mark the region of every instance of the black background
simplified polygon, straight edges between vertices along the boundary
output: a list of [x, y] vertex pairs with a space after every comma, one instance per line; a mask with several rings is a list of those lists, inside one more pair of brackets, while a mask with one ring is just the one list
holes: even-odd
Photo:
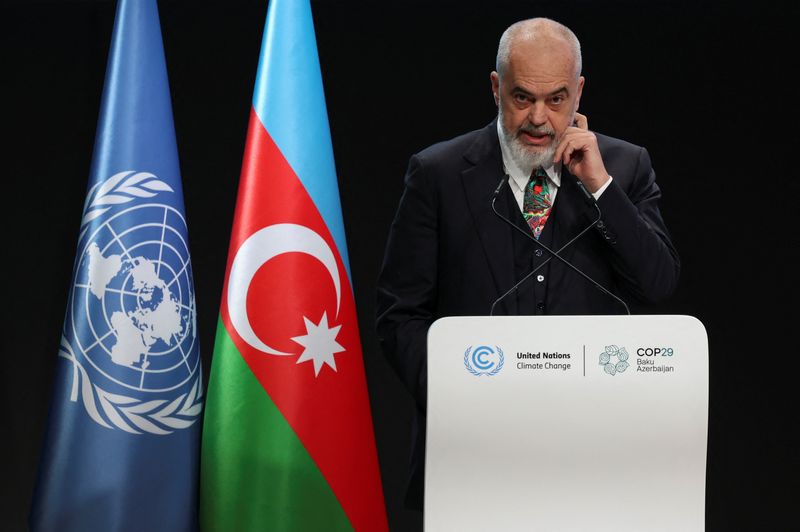
[[[796, 379], [799, 241], [795, 228], [799, 195], [796, 89], [790, 81], [797, 64], [797, 8], [789, 2], [650, 2], [396, 1], [316, 0], [312, 1], [389, 520], [392, 530], [419, 530], [420, 516], [402, 509], [412, 402], [382, 357], [373, 331], [374, 285], [409, 155], [429, 144], [487, 124], [495, 113], [489, 83], [498, 37], [512, 21], [546, 15], [570, 26], [582, 41], [586, 84], [580, 110], [589, 116], [590, 128], [648, 147], [663, 193], [662, 211], [683, 261], [678, 294], [654, 311], [695, 315], [704, 322], [709, 334], [711, 358], [707, 512], [707, 530], [785, 530], [795, 525], [800, 473]], [[46, 416], [92, 150], [114, 13], [114, 2], [16, 2], [2, 7], [2, 145], [2, 343], [0, 411], [3, 429], [1, 529], [24, 530]], [[175, 1], [159, 2], [183, 180], [199, 313], [204, 371], [208, 371], [267, 2]], [[665, 508], [658, 493], [641, 493], [639, 500], [619, 501], [609, 492], [609, 512], [630, 505], [649, 505], [656, 521]]]

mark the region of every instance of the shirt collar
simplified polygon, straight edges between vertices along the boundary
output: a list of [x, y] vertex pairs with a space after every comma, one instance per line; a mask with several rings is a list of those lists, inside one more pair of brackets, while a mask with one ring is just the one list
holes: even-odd
[[[506, 172], [513, 182], [517, 185], [519, 190], [524, 190], [531, 176], [526, 174], [519, 167], [511, 156], [511, 151], [505, 140], [501, 130], [501, 125], [498, 118], [497, 125], [497, 131], [502, 154], [503, 163]], [[560, 187], [561, 167], [560, 161], [558, 164], [550, 165], [544, 169], [549, 178], [550, 182], [557, 187]]]

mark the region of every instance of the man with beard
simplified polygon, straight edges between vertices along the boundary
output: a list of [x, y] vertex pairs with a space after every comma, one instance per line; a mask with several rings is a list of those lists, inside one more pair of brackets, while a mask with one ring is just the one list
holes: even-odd
[[590, 131], [585, 117], [577, 113], [583, 86], [580, 44], [571, 30], [552, 20], [539, 18], [518, 22], [505, 30], [498, 47], [496, 71], [491, 73], [491, 87], [498, 110], [498, 119], [484, 128], [430, 147], [411, 157], [405, 181], [406, 185], [389, 237], [383, 266], [378, 283], [377, 330], [386, 356], [416, 400], [417, 411], [407, 507], [422, 509], [427, 365], [426, 343], [429, 326], [440, 316], [487, 315], [496, 301], [495, 314], [556, 315], [617, 314], [627, 312], [624, 305], [556, 258], [549, 261], [535, 275], [506, 296], [500, 297], [551, 256], [547, 249], [557, 250], [590, 225], [598, 214], [586, 196], [591, 193], [602, 213], [602, 221], [563, 250], [561, 256], [626, 303], [637, 305], [656, 303], [672, 294], [678, 281], [679, 262], [658, 209], [660, 194], [646, 149]]

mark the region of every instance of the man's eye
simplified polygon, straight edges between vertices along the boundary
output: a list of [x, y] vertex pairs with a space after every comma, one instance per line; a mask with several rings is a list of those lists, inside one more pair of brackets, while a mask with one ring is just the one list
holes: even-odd
[[551, 98], [551, 103], [558, 105], [564, 102], [564, 97], [562, 96], [555, 96]]
[[524, 103], [527, 101], [527, 97], [523, 94], [515, 94], [514, 96], [514, 100], [519, 103]]

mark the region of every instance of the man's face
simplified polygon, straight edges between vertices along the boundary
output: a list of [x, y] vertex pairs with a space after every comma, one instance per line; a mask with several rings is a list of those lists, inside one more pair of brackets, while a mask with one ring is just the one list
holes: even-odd
[[570, 47], [565, 41], [554, 38], [539, 37], [535, 42], [519, 39], [512, 44], [508, 63], [502, 78], [494, 71], [491, 75], [492, 89], [499, 111], [498, 116], [503, 134], [518, 165], [527, 171], [539, 166], [547, 167], [551, 164], [560, 139], [567, 127], [572, 125], [581, 94], [584, 81], [583, 77], [576, 78], [574, 60]]

